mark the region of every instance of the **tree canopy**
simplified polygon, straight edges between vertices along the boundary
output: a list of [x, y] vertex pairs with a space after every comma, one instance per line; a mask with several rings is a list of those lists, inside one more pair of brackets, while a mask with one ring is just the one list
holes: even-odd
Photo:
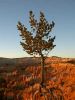
[[55, 39], [55, 35], [54, 37], [51, 37], [50, 33], [52, 30], [55, 24], [53, 20], [50, 24], [48, 21], [47, 21], [43, 12], [40, 12], [40, 17], [38, 22], [35, 18], [35, 14], [34, 16], [33, 11], [30, 11], [29, 14], [29, 21], [31, 28], [32, 31], [28, 31], [26, 27], [24, 26], [26, 25], [24, 25], [20, 22], [19, 21], [17, 27], [20, 32], [20, 36], [22, 37], [22, 41], [20, 43], [25, 51], [29, 54], [32, 55], [37, 55], [38, 54], [42, 56], [43, 54], [43, 57], [46, 53], [46, 56], [49, 52], [50, 51], [57, 45], [54, 45], [53, 43]]

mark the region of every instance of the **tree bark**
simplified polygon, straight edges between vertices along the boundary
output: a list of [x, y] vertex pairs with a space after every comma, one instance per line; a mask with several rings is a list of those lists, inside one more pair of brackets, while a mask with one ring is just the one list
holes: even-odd
[[41, 84], [43, 88], [44, 82], [44, 57], [41, 53]]

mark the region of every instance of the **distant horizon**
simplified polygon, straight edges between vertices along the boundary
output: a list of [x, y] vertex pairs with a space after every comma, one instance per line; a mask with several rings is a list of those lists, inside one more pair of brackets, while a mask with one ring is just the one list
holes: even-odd
[[[32, 57], [36, 58], [40, 58], [36, 56], [35, 57], [33, 56], [24, 56], [22, 57], [0, 57], [1, 58], [13, 59], [18, 58], [34, 58]], [[48, 56], [46, 57], [51, 57], [64, 58], [75, 58], [75, 57], [67, 57], [55, 56]]]

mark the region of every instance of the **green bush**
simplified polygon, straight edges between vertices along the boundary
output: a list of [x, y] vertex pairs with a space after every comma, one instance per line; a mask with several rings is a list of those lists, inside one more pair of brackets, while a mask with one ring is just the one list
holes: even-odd
[[14, 100], [14, 97], [12, 96], [7, 96], [7, 100]]
[[17, 85], [13, 87], [13, 89], [18, 90], [22, 90], [26, 87], [25, 86], [21, 84], [17, 84]]
[[0, 84], [5, 83], [6, 83], [6, 81], [1, 75], [0, 77]]

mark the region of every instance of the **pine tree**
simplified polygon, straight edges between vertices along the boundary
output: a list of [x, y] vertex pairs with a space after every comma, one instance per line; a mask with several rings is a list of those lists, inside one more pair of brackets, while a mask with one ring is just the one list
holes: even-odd
[[52, 30], [55, 24], [53, 20], [50, 24], [48, 21], [47, 21], [43, 12], [40, 12], [40, 14], [39, 23], [35, 18], [35, 14], [34, 16], [33, 11], [30, 11], [29, 14], [29, 21], [31, 29], [31, 31], [28, 31], [26, 27], [20, 22], [19, 21], [17, 27], [20, 32], [20, 36], [22, 37], [22, 42], [20, 42], [20, 43], [25, 51], [29, 54], [32, 55], [39, 55], [41, 58], [41, 66], [42, 68], [41, 73], [42, 77], [41, 84], [43, 87], [44, 79], [44, 63], [45, 59], [50, 51], [57, 45], [54, 45], [53, 43], [55, 39], [55, 35], [54, 37], [51, 37], [50, 33]]

